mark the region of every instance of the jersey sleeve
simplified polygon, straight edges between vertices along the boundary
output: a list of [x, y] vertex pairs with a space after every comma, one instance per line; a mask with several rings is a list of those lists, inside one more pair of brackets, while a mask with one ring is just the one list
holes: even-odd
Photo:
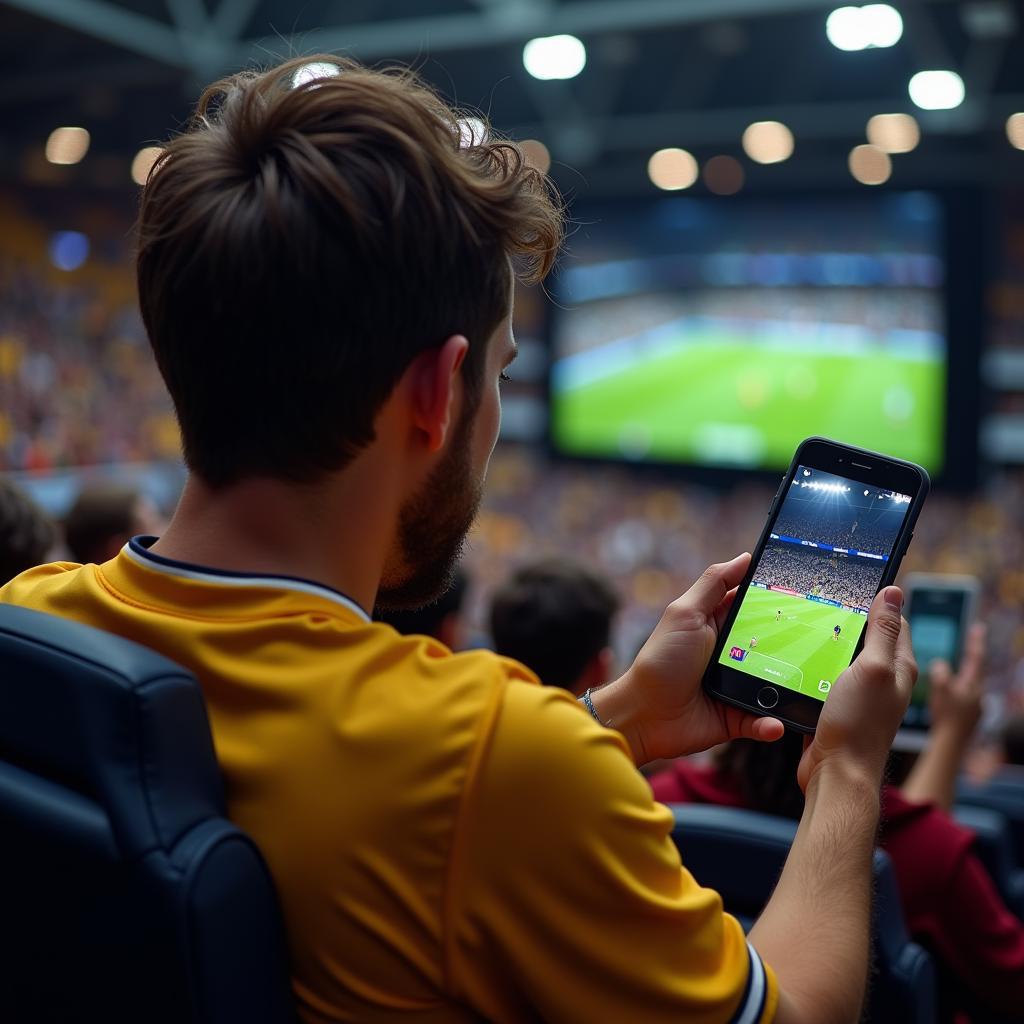
[[621, 735], [598, 725], [565, 691], [509, 683], [498, 717], [481, 753], [459, 818], [447, 909], [446, 972], [452, 992], [497, 1022], [508, 1020], [689, 1022], [754, 1024], [772, 1019], [777, 1001], [776, 979], [746, 940], [738, 921], [724, 913], [718, 893], [699, 886], [683, 866], [671, 838], [672, 818], [666, 807], [654, 802], [649, 785], [634, 766]]

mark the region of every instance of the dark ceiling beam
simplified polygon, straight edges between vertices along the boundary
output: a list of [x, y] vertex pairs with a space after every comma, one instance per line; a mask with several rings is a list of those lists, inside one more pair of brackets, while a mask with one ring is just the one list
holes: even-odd
[[[589, 0], [567, 4], [551, 4], [525, 0], [505, 0], [500, 4], [480, 2], [481, 13], [439, 15], [348, 25], [327, 26], [291, 35], [268, 36], [243, 43], [237, 56], [240, 63], [261, 55], [343, 51], [363, 60], [431, 54], [522, 42], [534, 36], [568, 33], [582, 36], [675, 27], [718, 20], [763, 17], [819, 10], [823, 12], [836, 7], [836, 0], [622, 0], [614, 3]], [[949, 0], [918, 0], [923, 3], [953, 2]]]
[[7, 5], [30, 13], [166, 64], [181, 67], [192, 67], [189, 52], [192, 43], [169, 24], [140, 14], [104, 0], [3, 0]]

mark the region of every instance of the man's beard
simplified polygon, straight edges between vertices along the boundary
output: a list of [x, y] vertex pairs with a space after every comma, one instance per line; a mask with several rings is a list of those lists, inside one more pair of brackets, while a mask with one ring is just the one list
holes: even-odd
[[399, 513], [398, 540], [401, 560], [399, 568], [390, 572], [386, 570], [377, 595], [376, 608], [383, 610], [404, 610], [420, 608], [439, 599], [453, 584], [457, 565], [463, 551], [466, 536], [476, 517], [482, 495], [482, 481], [472, 479], [471, 442], [475, 416], [467, 409], [460, 418], [447, 454], [431, 473], [420, 490], [405, 503]]

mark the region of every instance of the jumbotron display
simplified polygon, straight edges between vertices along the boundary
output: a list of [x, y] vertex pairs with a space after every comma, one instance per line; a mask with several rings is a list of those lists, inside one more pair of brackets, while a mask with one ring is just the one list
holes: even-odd
[[945, 427], [946, 349], [942, 205], [933, 194], [916, 192], [825, 200], [750, 201], [672, 198], [635, 208], [576, 213], [578, 228], [570, 241], [571, 262], [558, 280], [553, 328], [551, 434], [556, 449], [575, 456], [756, 468], [784, 468], [803, 437], [823, 435], [918, 462], [934, 473], [942, 469]]

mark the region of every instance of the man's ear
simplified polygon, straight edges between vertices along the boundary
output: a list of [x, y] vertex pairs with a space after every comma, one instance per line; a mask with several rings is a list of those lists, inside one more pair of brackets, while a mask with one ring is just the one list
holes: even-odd
[[463, 335], [453, 335], [441, 345], [420, 354], [410, 366], [413, 403], [412, 415], [414, 424], [427, 436], [429, 451], [436, 452], [444, 445], [457, 402], [462, 392], [459, 386], [459, 372], [468, 350], [468, 341]]

